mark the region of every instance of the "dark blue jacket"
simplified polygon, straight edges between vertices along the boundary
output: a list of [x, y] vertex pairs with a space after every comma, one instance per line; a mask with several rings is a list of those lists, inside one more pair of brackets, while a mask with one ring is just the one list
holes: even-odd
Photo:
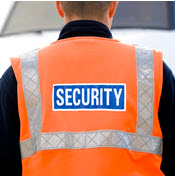
[[[2, 77], [0, 81], [0, 175], [22, 175], [22, 169], [20, 151], [19, 145], [20, 129], [20, 125], [18, 111], [17, 88], [17, 83], [12, 67], [9, 67]], [[175, 96], [175, 80], [171, 70], [169, 68], [164, 62], [163, 65], [163, 84], [161, 98], [159, 106], [159, 119], [161, 127], [163, 134], [163, 159], [161, 167], [162, 171], [167, 175], [175, 175], [174, 168], [175, 151], [174, 153], [175, 145], [175, 102], [174, 104]], [[82, 36], [94, 36], [106, 38], [112, 38], [112, 34], [106, 26], [101, 23], [95, 21], [85, 20], [71, 22], [64, 26], [61, 32], [58, 40], [59, 40], [71, 37]]]

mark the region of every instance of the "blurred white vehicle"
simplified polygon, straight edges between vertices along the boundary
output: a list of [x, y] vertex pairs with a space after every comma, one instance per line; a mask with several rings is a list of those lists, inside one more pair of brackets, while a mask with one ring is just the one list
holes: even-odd
[[[149, 29], [127, 28], [120, 28], [118, 29], [112, 29], [113, 38], [125, 43], [133, 44], [137, 44], [162, 51], [163, 53], [163, 58], [164, 60], [172, 70], [175, 74], [175, 56], [174, 52], [175, 48], [175, 30], [153, 29]], [[10, 56], [17, 56], [21, 54], [25, 53], [34, 49], [43, 47], [57, 40], [59, 35], [59, 31], [49, 31], [49, 29], [44, 29], [38, 33], [34, 32], [13, 35], [2, 37], [0, 37], [0, 77], [10, 65], [10, 59], [9, 61]], [[12, 6], [12, 2], [10, 2], [7, 6], [6, 11], [10, 10]], [[1, 28], [4, 24], [3, 20], [1, 18], [1, 13], [0, 15], [0, 26]], [[5, 7], [4, 9], [3, 18], [7, 20], [7, 19], [4, 14], [5, 14]], [[1, 5], [0, 12], [2, 13], [1, 9], [2, 7]], [[143, 24], [139, 24], [137, 25], [141, 25]], [[116, 23], [115, 21], [114, 26]], [[52, 28], [55, 29], [55, 27]], [[158, 25], [160, 24], [155, 24]], [[38, 30], [33, 30], [36, 31]]]

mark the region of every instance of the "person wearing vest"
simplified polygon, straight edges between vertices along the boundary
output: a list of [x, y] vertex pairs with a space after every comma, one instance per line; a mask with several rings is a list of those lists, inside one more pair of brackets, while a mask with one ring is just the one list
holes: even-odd
[[[20, 122], [20, 148], [22, 163], [22, 174], [31, 176], [36, 175], [69, 175], [83, 176], [96, 175], [137, 175], [141, 176], [148, 175], [165, 175], [161, 169], [162, 158], [163, 136], [159, 121], [159, 105], [162, 92], [163, 78], [163, 68], [162, 53], [158, 51], [141, 46], [125, 44], [117, 40], [105, 37], [101, 34], [94, 36], [86, 35], [74, 36], [74, 34], [70, 37], [61, 39], [43, 48], [32, 51], [15, 58], [11, 58], [11, 63], [17, 82], [17, 88], [18, 110]], [[112, 24], [112, 18], [115, 12], [118, 2], [107, 2], [56, 2], [56, 6], [60, 16], [64, 18], [65, 24], [69, 25], [76, 19], [75, 23], [81, 22], [85, 24], [89, 21], [83, 21], [88, 15], [90, 10], [89, 20], [100, 21], [98, 23], [106, 28], [110, 28]], [[89, 8], [95, 5], [101, 6], [101, 8]], [[103, 10], [104, 18], [98, 16]], [[76, 6], [79, 13], [72, 11]], [[82, 9], [78, 7], [85, 7]]]

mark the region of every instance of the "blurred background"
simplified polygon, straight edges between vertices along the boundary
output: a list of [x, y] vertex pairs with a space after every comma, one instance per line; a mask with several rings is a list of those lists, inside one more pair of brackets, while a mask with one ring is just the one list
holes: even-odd
[[[0, 78], [10, 64], [9, 56], [17, 56], [37, 48], [41, 48], [58, 39], [60, 31], [64, 25], [62, 20], [57, 13], [54, 2], [50, 1], [20, 1], [16, 2], [6, 1], [0, 1]], [[126, 43], [143, 45], [163, 51], [163, 58], [175, 74], [175, 55], [173, 51], [175, 48], [175, 1], [121, 1], [118, 6], [114, 19], [112, 29], [113, 38]]]

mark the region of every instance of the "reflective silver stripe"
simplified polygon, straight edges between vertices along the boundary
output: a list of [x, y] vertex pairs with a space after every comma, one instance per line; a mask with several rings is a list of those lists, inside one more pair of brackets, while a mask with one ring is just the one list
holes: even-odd
[[[37, 150], [33, 147], [38, 147], [39, 143], [40, 143], [39, 138], [41, 130], [41, 104], [40, 87], [39, 83], [38, 66], [38, 50], [36, 50], [22, 56], [21, 59], [21, 67], [22, 75], [23, 89], [24, 95], [27, 111], [29, 121], [31, 137], [32, 141], [31, 140], [30, 143], [31, 149], [26, 150], [26, 148], [22, 147], [22, 149], [26, 152], [21, 154], [26, 154], [29, 152], [27, 151], [32, 151]], [[29, 142], [25, 141], [20, 144], [23, 146], [24, 146]]]
[[[27, 139], [25, 140], [20, 142], [21, 157], [23, 159], [27, 157], [29, 157], [33, 155], [34, 153], [38, 151], [40, 146], [39, 145], [37, 142], [36, 144], [33, 138], [29, 138], [31, 139]], [[40, 139], [40, 135], [39, 136], [37, 139], [41, 140]]]
[[154, 94], [154, 68], [153, 55], [153, 51], [139, 46], [136, 46], [136, 52], [137, 72], [137, 133], [141, 135], [152, 135], [153, 123], [153, 114]]
[[42, 133], [40, 134], [41, 146], [39, 144], [38, 147], [34, 146], [33, 145], [32, 139], [29, 139], [21, 142], [23, 147], [21, 150], [23, 158], [25, 158], [31, 156], [36, 152], [39, 150], [60, 149], [79, 149], [92, 148], [107, 147], [120, 148], [127, 149], [135, 151], [151, 153], [160, 155], [161, 153], [161, 142], [162, 142], [161, 138], [156, 137], [152, 136], [136, 135], [138, 134], [124, 132], [115, 130], [100, 130], [100, 131], [78, 132], [66, 132]]
[[41, 101], [39, 79], [38, 70], [37, 51], [32, 52], [22, 56], [21, 66], [22, 70], [22, 77], [24, 94], [30, 126], [31, 138], [20, 142], [21, 148], [22, 159], [31, 156], [36, 152], [40, 150], [57, 149], [77, 149], [92, 148], [107, 147], [120, 148], [127, 149], [135, 151], [151, 153], [161, 155], [162, 139], [157, 137], [152, 136], [153, 116], [154, 90], [154, 77], [153, 55], [152, 51], [138, 46], [136, 48], [137, 72], [137, 93], [138, 97], [137, 112], [137, 134], [132, 133], [124, 132], [116, 130], [104, 130], [84, 132], [61, 132], [45, 133], [41, 133]]

